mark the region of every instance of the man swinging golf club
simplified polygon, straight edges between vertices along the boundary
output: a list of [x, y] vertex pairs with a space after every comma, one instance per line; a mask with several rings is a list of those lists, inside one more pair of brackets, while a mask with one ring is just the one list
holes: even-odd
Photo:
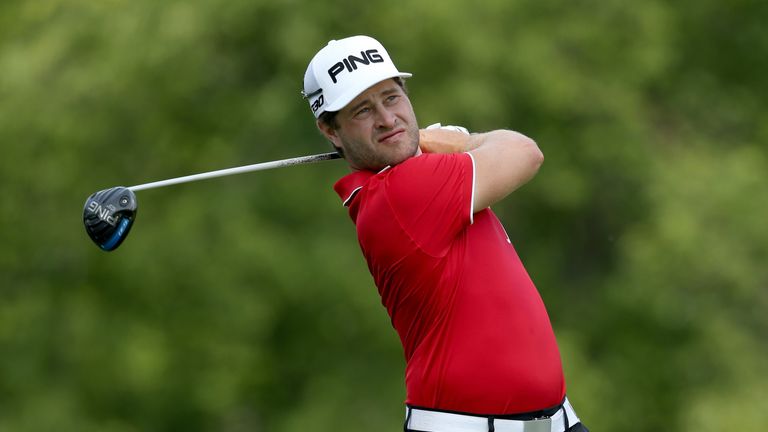
[[412, 75], [398, 71], [382, 44], [366, 35], [330, 41], [312, 59], [305, 73], [303, 93], [316, 119], [317, 127], [348, 163], [353, 172], [340, 179], [334, 186], [355, 224], [360, 245], [380, 295], [402, 343], [406, 360], [406, 431], [462, 432], [513, 431], [586, 431], [567, 398], [560, 356], [551, 324], [539, 294], [528, 275], [502, 225], [489, 208], [534, 177], [544, 158], [533, 140], [517, 132], [501, 130], [469, 135], [463, 128], [433, 126], [420, 131], [403, 80]]

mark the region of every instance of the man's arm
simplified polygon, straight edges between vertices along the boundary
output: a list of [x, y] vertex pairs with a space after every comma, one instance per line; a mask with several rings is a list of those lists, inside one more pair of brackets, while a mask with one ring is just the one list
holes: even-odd
[[424, 152], [441, 153], [469, 152], [474, 160], [475, 168], [475, 178], [473, 208], [476, 213], [499, 201], [524, 184], [534, 176], [543, 162], [543, 154], [533, 140], [517, 132], [506, 130], [498, 130], [485, 133], [469, 135], [457, 131], [442, 129], [420, 130], [420, 147]]

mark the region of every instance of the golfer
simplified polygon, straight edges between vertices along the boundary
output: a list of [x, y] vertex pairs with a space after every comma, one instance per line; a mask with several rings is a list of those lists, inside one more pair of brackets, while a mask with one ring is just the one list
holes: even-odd
[[469, 135], [463, 128], [433, 126], [420, 130], [403, 81], [412, 75], [398, 70], [381, 43], [365, 35], [330, 41], [312, 59], [305, 73], [303, 93], [316, 119], [317, 127], [345, 159], [352, 171], [333, 186], [355, 224], [360, 245], [384, 305], [401, 340], [406, 360], [406, 431], [460, 432], [517, 431], [586, 431], [565, 395], [566, 386], [556, 340], [543, 301], [521, 262], [503, 226], [489, 208], [534, 177], [544, 158], [533, 139], [507, 129]]

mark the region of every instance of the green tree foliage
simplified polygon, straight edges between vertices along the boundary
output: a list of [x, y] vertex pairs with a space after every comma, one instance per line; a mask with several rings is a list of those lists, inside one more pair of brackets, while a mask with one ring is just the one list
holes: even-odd
[[381, 39], [402, 69], [414, 73], [409, 87], [420, 123], [461, 124], [477, 132], [506, 126], [535, 137], [547, 159], [536, 179], [496, 207], [547, 303], [561, 346], [572, 401], [591, 429], [625, 431], [686, 430], [754, 430], [768, 423], [765, 405], [768, 371], [768, 232], [764, 218], [768, 211], [768, 55], [768, 6], [759, 0], [678, 2], [558, 1], [415, 2], [405, 5], [382, 2], [216, 1], [2, 1], [0, 8], [0, 431], [196, 431], [399, 430], [404, 396], [402, 353], [359, 251], [350, 221], [330, 186], [347, 171], [342, 162], [290, 168], [140, 192], [138, 219], [130, 238], [119, 250], [106, 255], [91, 244], [80, 225], [83, 200], [94, 190], [328, 150], [298, 92], [308, 59], [329, 39], [365, 33]]

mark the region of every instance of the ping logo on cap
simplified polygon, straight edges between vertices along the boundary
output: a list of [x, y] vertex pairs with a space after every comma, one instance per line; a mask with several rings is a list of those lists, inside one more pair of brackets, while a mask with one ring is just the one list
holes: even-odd
[[360, 51], [360, 57], [353, 55], [349, 55], [336, 63], [328, 69], [328, 74], [334, 84], [337, 83], [337, 76], [345, 70], [352, 73], [358, 69], [358, 64], [363, 65], [369, 65], [372, 63], [380, 63], [384, 62], [383, 57], [379, 54], [377, 49], [367, 49], [369, 50]]

